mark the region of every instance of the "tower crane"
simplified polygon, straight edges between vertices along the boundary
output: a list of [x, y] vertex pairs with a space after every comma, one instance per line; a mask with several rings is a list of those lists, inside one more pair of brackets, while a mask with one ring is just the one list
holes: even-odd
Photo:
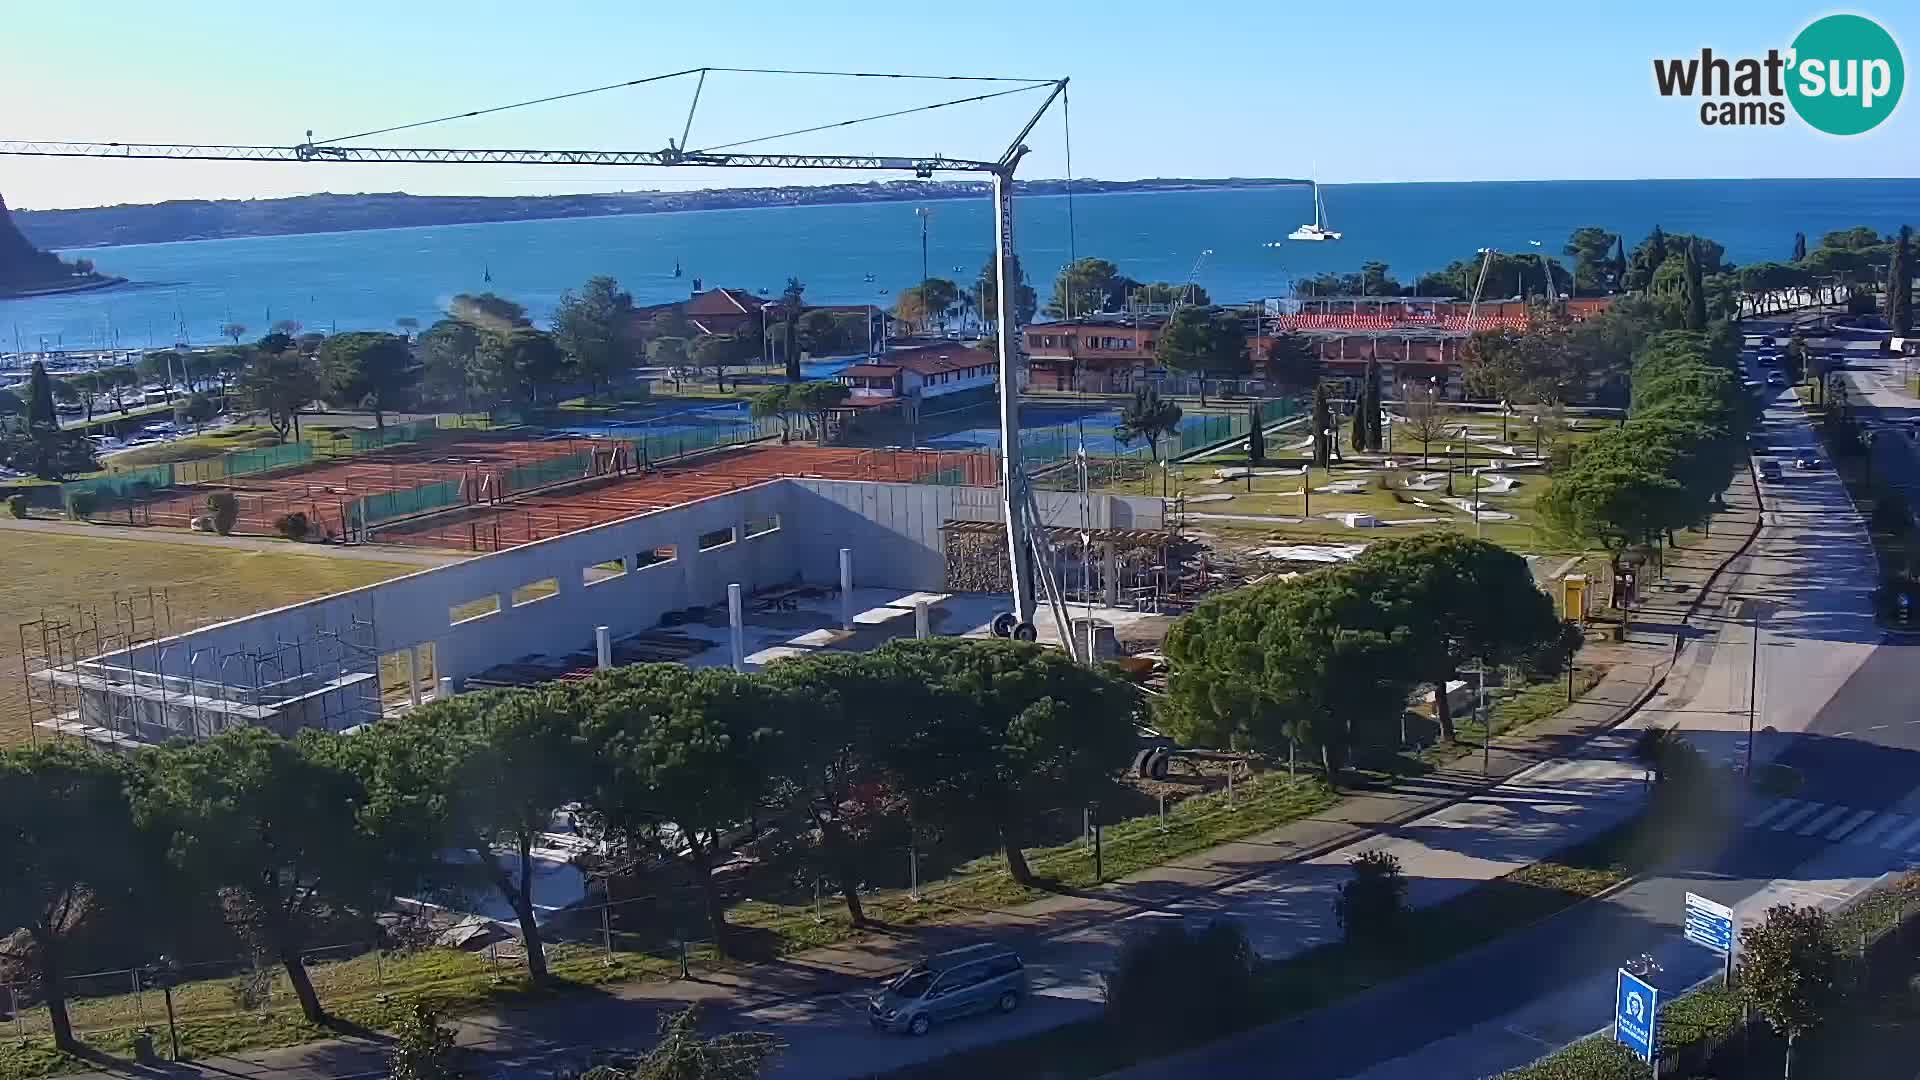
[[[510, 165], [883, 171], [908, 173], [925, 180], [940, 172], [986, 175], [993, 200], [995, 290], [998, 367], [1002, 511], [1006, 524], [1013, 611], [996, 621], [996, 632], [1031, 639], [1037, 606], [1036, 578], [1057, 614], [1062, 608], [1051, 572], [1035, 575], [1036, 546], [1050, 552], [1022, 463], [1019, 419], [1020, 351], [1010, 271], [1013, 263], [1013, 176], [1029, 149], [1025, 141], [1055, 102], [1066, 98], [1069, 78], [1038, 79], [702, 67], [317, 141], [310, 130], [302, 141], [288, 145], [119, 142], [96, 140], [41, 141], [0, 139], [0, 156], [337, 164]], [[482, 148], [347, 145], [355, 140], [685, 76], [698, 76], [681, 138], [658, 150]], [[706, 76], [721, 72], [907, 80], [1016, 84], [1009, 88], [698, 149], [687, 148]], [[742, 152], [746, 146], [1031, 91], [1045, 96], [998, 158], [972, 159], [933, 155], [815, 154]], [[1064, 620], [1059, 633], [1067, 651], [1081, 659]]]

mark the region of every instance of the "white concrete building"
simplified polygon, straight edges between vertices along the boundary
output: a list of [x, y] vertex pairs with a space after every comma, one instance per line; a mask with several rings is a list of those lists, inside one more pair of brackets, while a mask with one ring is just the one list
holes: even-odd
[[[44, 725], [107, 744], [150, 744], [177, 736], [206, 737], [240, 724], [346, 730], [503, 665], [596, 650], [599, 627], [612, 643], [671, 631], [697, 637], [698, 662], [752, 666], [818, 648], [871, 647], [876, 627], [912, 627], [926, 618], [940, 634], [970, 632], [991, 618], [1002, 600], [989, 594], [956, 595], [949, 584], [947, 530], [957, 522], [1001, 522], [997, 489], [792, 478], [778, 480], [196, 630], [40, 673], [78, 705]], [[1164, 526], [1160, 499], [1036, 492], [1042, 517], [1051, 525], [1093, 530], [1159, 530]], [[768, 600], [803, 582], [813, 584], [813, 613]], [[739, 616], [728, 627], [730, 600], [765, 612], [750, 638]]]

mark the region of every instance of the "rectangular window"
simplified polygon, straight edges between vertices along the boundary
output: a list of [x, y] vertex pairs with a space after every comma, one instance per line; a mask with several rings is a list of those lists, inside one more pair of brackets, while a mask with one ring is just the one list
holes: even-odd
[[450, 626], [479, 619], [497, 613], [501, 608], [499, 595], [494, 594], [486, 596], [451, 607], [449, 612]]
[[637, 553], [635, 557], [635, 569], [639, 570], [673, 561], [677, 556], [677, 549], [673, 544]]
[[591, 585], [623, 576], [627, 571], [624, 560], [614, 559], [590, 565], [582, 568], [583, 585]]
[[780, 530], [780, 517], [775, 513], [766, 518], [758, 519], [748, 518], [744, 524], [745, 536], [751, 538]]
[[555, 578], [547, 578], [520, 586], [513, 590], [510, 603], [515, 607], [528, 605], [548, 598], [557, 594], [559, 590], [559, 581]]
[[698, 550], [703, 551], [711, 550], [732, 543], [735, 539], [734, 529], [730, 527], [724, 527], [701, 535], [697, 541]]

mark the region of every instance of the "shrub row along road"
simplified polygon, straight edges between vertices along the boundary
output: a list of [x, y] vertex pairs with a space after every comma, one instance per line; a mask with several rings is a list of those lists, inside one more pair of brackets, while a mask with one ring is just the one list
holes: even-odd
[[[1764, 488], [1766, 512], [1760, 538], [1715, 591], [1722, 596], [1761, 595], [1774, 605], [1760, 633], [1756, 762], [1789, 765], [1805, 778], [1794, 798], [1754, 796], [1742, 804], [1718, 850], [1692, 853], [1672, 867], [1426, 973], [1320, 1013], [1248, 1034], [1192, 1055], [1127, 1072], [1129, 1080], [1194, 1075], [1253, 1076], [1282, 1059], [1294, 1080], [1411, 1080], [1435, 1076], [1484, 1077], [1523, 1064], [1610, 1023], [1616, 967], [1646, 952], [1665, 968], [1656, 982], [1671, 993], [1718, 972], [1720, 958], [1680, 938], [1684, 894], [1690, 890], [1731, 906], [1744, 925], [1778, 902], [1836, 905], [1886, 873], [1912, 865], [1920, 853], [1920, 685], [1911, 675], [1920, 647], [1886, 642], [1872, 619], [1869, 595], [1877, 581], [1873, 552], [1838, 477], [1830, 471], [1796, 472], [1790, 460], [1819, 452], [1805, 415], [1789, 392], [1769, 400], [1760, 434], [1789, 465], [1784, 482]], [[1709, 757], [1726, 764], [1744, 759], [1753, 642], [1749, 623], [1726, 614], [1711, 596], [1665, 687], [1628, 726], [1674, 725]], [[1752, 500], [1750, 480], [1740, 480], [1728, 500]]]

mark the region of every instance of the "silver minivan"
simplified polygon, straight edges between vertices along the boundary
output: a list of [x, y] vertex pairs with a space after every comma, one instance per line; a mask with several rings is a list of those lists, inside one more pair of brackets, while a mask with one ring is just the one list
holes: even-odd
[[934, 1024], [975, 1013], [991, 1011], [1012, 1012], [1026, 996], [1028, 987], [1025, 966], [1018, 955], [1005, 946], [982, 944], [933, 955], [904, 971], [869, 1000], [869, 1019], [874, 1029], [908, 1033], [917, 1036], [926, 1034]]

